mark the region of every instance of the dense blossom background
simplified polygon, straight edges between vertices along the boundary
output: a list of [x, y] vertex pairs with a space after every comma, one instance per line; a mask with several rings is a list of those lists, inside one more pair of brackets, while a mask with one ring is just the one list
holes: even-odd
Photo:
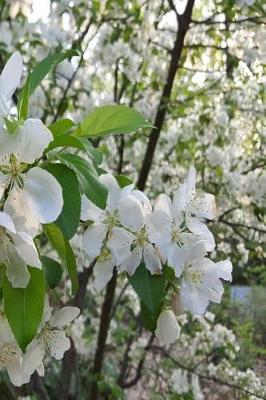
[[[197, 169], [197, 188], [216, 196], [217, 217], [208, 223], [218, 245], [210, 257], [215, 261], [230, 258], [233, 265], [233, 285], [227, 285], [221, 306], [211, 306], [205, 317], [181, 315], [177, 319], [182, 329], [181, 339], [169, 347], [162, 346], [141, 326], [139, 302], [136, 294], [123, 275], [119, 276], [114, 296], [99, 388], [102, 399], [248, 399], [265, 398], [266, 352], [265, 293], [266, 223], [266, 136], [265, 113], [266, 11], [263, 0], [195, 1], [192, 18], [187, 31], [171, 89], [167, 99], [167, 111], [159, 127], [155, 124], [163, 91], [171, 79], [171, 68], [175, 55], [178, 27], [176, 13], [182, 15], [187, 5], [187, 1], [145, 0], [62, 1], [0, 0], [0, 66], [2, 70], [10, 54], [19, 49], [24, 59], [24, 70], [28, 71], [49, 54], [72, 48], [78, 50], [78, 55], [60, 63], [35, 91], [30, 101], [30, 117], [41, 119], [47, 126], [64, 117], [79, 122], [98, 105], [119, 104], [132, 106], [159, 128], [152, 131], [156, 146], [149, 169], [149, 130], [141, 130], [131, 135], [94, 139], [93, 144], [105, 154], [101, 167], [112, 172], [126, 175], [144, 189], [152, 204], [160, 192], [172, 193], [184, 180], [191, 165]], [[44, 382], [39, 380], [19, 389], [13, 389], [5, 374], [1, 375], [0, 398], [86, 399], [93, 377], [91, 372], [99, 342], [98, 333], [103, 311], [104, 291], [97, 291], [89, 278], [85, 299], [79, 306], [84, 310], [69, 329], [72, 346], [62, 362], [48, 360]], [[83, 252], [80, 231], [72, 240], [81, 276], [87, 273], [89, 264], [88, 256]], [[64, 306], [70, 302], [70, 284], [66, 278], [56, 290], [55, 298]], [[47, 243], [43, 243], [44, 250], [49, 257], [53, 252]], [[108, 290], [104, 298], [108, 302]]]

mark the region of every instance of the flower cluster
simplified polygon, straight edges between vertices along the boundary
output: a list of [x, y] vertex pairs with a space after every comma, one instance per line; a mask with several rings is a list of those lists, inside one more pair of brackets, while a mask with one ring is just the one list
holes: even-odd
[[[222, 261], [215, 263], [205, 256], [215, 248], [214, 237], [205, 223], [205, 219], [212, 220], [215, 216], [215, 200], [213, 194], [196, 193], [196, 170], [191, 166], [186, 180], [174, 194], [173, 199], [164, 194], [159, 195], [155, 202], [153, 210], [147, 197], [131, 185], [121, 188], [115, 178], [109, 174], [103, 175], [99, 178], [108, 188], [108, 196], [105, 210], [98, 208], [84, 196], [83, 198], [82, 219], [91, 222], [84, 234], [84, 249], [94, 266], [94, 285], [98, 290], [103, 288], [111, 278], [115, 266], [119, 272], [126, 272], [130, 275], [134, 274], [142, 261], [151, 274], [161, 274], [165, 265], [172, 268], [178, 281], [182, 309], [195, 314], [204, 314], [208, 305], [209, 301], [220, 303], [223, 292], [223, 287], [220, 279], [231, 281], [232, 264], [229, 260]], [[156, 335], [166, 344], [174, 342], [179, 335], [180, 330], [173, 312], [164, 309], [158, 320]]]
[[[0, 259], [1, 275], [5, 274], [8, 280], [13, 288], [27, 288], [31, 277], [28, 267], [41, 269], [42, 265], [34, 239], [40, 232], [40, 225], [55, 221], [60, 214], [63, 206], [62, 188], [54, 177], [39, 165], [45, 150], [53, 139], [52, 134], [39, 119], [28, 119], [24, 121], [17, 121], [11, 113], [12, 107], [12, 97], [17, 86], [19, 85], [22, 73], [22, 57], [17, 51], [9, 59], [0, 77], [0, 225]], [[22, 353], [12, 332], [5, 314], [5, 309], [1, 310], [0, 327], [0, 369], [7, 369], [11, 382], [15, 385], [20, 385], [28, 382], [32, 373], [37, 370], [40, 375], [44, 374], [42, 360], [47, 352], [56, 359], [61, 359], [64, 353], [70, 346], [70, 341], [65, 335], [63, 328], [78, 315], [79, 311], [76, 307], [65, 307], [55, 312], [52, 316], [50, 306], [43, 310], [43, 320], [40, 324], [38, 334], [28, 346], [25, 354]]]

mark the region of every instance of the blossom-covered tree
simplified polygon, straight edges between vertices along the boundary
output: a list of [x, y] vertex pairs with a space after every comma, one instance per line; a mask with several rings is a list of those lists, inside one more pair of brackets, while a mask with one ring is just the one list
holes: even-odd
[[[128, 398], [162, 396], [169, 398], [211, 398], [217, 391], [236, 398], [266, 398], [266, 389], [253, 371], [239, 371], [233, 362], [239, 349], [233, 331], [214, 321], [214, 315], [206, 311], [211, 303], [220, 303], [224, 292], [223, 282], [237, 278], [265, 282], [265, 203], [266, 197], [264, 96], [265, 48], [265, 7], [262, 1], [184, 1], [170, 0], [140, 1], [47, 1], [46, 9], [40, 12], [36, 0], [11, 1], [0, 1], [0, 206], [0, 258], [1, 262], [0, 369], [8, 373], [2, 378], [9, 397], [38, 395], [42, 399], [57, 398]], [[62, 360], [59, 366], [53, 359]]]

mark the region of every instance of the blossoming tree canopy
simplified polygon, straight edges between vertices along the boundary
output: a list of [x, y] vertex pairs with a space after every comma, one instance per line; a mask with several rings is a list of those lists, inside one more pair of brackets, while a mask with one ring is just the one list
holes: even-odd
[[[28, 382], [35, 371], [43, 377], [45, 369], [43, 361], [46, 354], [60, 361], [70, 346], [70, 340], [66, 335], [66, 328], [79, 314], [79, 307], [68, 305], [62, 308], [54, 301], [53, 308], [49, 304], [50, 293], [59, 285], [63, 274], [70, 279], [73, 295], [77, 292], [78, 286], [77, 264], [70, 240], [79, 232], [83, 237], [83, 247], [93, 273], [95, 290], [101, 291], [111, 279], [114, 273], [126, 274], [141, 303], [143, 325], [147, 330], [154, 331], [159, 340], [167, 345], [177, 340], [180, 335], [180, 326], [166, 294], [178, 295], [183, 310], [196, 314], [204, 314], [210, 301], [220, 303], [223, 292], [222, 280], [231, 281], [232, 264], [229, 260], [214, 262], [207, 255], [215, 246], [214, 238], [206, 222], [215, 218], [215, 200], [212, 194], [196, 191], [196, 170], [191, 165], [186, 180], [170, 195], [161, 193], [152, 205], [148, 197], [125, 176], [112, 174], [100, 167], [102, 158], [91, 142], [91, 138], [109, 134], [124, 134], [151, 126], [138, 112], [125, 106], [107, 106], [99, 107], [78, 124], [61, 119], [47, 128], [40, 119], [28, 118], [30, 96], [55, 64], [74, 54], [67, 52], [48, 56], [29, 75], [21, 89], [17, 104], [13, 101], [15, 91], [20, 85], [22, 74], [22, 56], [16, 51], [8, 60], [0, 77], [0, 198], [1, 202], [0, 221], [1, 288], [2, 298], [0, 322], [0, 367], [6, 369], [12, 383], [18, 386]], [[54, 250], [54, 259], [42, 254], [42, 244], [49, 242]]]

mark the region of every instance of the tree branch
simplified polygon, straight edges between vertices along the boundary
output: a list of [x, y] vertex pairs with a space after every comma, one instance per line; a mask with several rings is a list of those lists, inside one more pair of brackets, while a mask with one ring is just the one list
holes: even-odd
[[188, 0], [185, 12], [178, 18], [178, 29], [173, 49], [171, 53], [171, 59], [168, 72], [168, 77], [163, 89], [162, 94], [155, 119], [154, 125], [156, 128], [152, 129], [144, 158], [137, 185], [140, 190], [144, 190], [149, 173], [151, 168], [154, 155], [158, 140], [164, 123], [167, 110], [176, 74], [179, 64], [184, 43], [185, 36], [190, 24], [193, 6], [195, 0]]

